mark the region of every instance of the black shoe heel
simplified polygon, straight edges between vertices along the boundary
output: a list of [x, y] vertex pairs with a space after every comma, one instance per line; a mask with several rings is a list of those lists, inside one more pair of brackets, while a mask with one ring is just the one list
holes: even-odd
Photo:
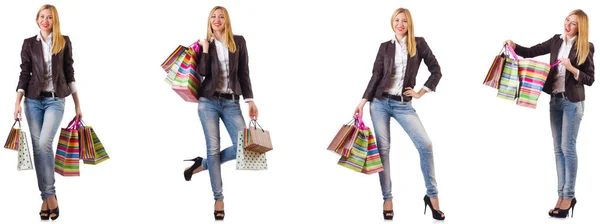
[[383, 210], [383, 214], [384, 220], [393, 220], [394, 213], [393, 210]]
[[432, 205], [430, 198], [426, 195], [425, 194], [424, 200], [423, 198], [425, 205], [425, 209], [424, 214], [426, 214], [426, 209], [428, 205], [432, 212], [432, 217], [437, 220], [444, 220], [445, 218], [444, 214], [443, 212], [439, 210], [435, 210]]
[[[50, 210], [40, 210], [39, 215], [40, 215], [40, 219], [43, 220], [49, 220], [49, 214]], [[43, 215], [44, 213], [45, 215], [45, 216]]]
[[565, 210], [559, 209], [558, 208], [558, 213], [554, 215], [554, 217], [559, 218], [564, 218], [568, 217], [569, 213], [569, 210], [571, 210], [571, 217], [573, 217], [574, 210], [575, 204], [576, 206], [577, 201], [574, 197], [571, 202], [570, 207]]
[[186, 181], [190, 181], [192, 177], [193, 173], [193, 171], [202, 165], [203, 158], [201, 157], [197, 157], [193, 159], [183, 160], [186, 161], [194, 161], [194, 164], [188, 169], [184, 171], [184, 178]]
[[214, 216], [215, 220], [223, 220], [225, 216], [225, 211], [219, 211], [215, 210], [214, 212]]

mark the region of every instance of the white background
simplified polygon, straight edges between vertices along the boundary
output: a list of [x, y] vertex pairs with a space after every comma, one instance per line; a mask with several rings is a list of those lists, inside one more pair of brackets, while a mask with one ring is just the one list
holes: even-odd
[[[481, 84], [493, 59], [507, 38], [527, 47], [542, 42], [562, 31], [563, 21], [571, 10], [581, 7], [591, 17], [590, 41], [598, 43], [598, 10], [588, 1], [485, 1], [370, 1], [340, 4], [335, 1], [171, 1], [158, 2], [106, 1], [95, 3], [76, 1], [14, 1], [1, 3], [0, 14], [3, 30], [0, 43], [1, 82], [0, 113], [4, 125], [0, 137], [7, 136], [13, 113], [22, 41], [38, 32], [34, 16], [41, 5], [48, 3], [56, 5], [59, 11], [62, 32], [72, 39], [75, 72], [85, 122], [95, 128], [111, 159], [96, 166], [81, 164], [81, 177], [55, 177], [61, 213], [59, 223], [106, 223], [110, 222], [163, 223], [212, 223], [213, 200], [208, 173], [199, 173], [189, 182], [184, 181], [181, 171], [192, 163], [181, 160], [206, 155], [205, 143], [195, 104], [184, 102], [163, 81], [165, 74], [159, 65], [179, 44], [186, 46], [205, 34], [208, 14], [214, 5], [225, 5], [230, 13], [234, 33], [244, 35], [247, 41], [252, 82], [261, 126], [270, 131], [275, 149], [268, 153], [269, 171], [236, 171], [233, 161], [223, 166], [226, 223], [303, 223], [309, 221], [324, 223], [374, 223], [382, 221], [382, 199], [377, 175], [366, 176], [336, 165], [338, 157], [325, 149], [341, 125], [349, 120], [370, 78], [373, 62], [380, 43], [391, 39], [390, 16], [397, 7], [408, 7], [413, 15], [416, 36], [424, 36], [439, 62], [443, 75], [436, 92], [412, 102], [434, 144], [435, 163], [441, 207], [447, 216], [446, 223], [557, 223], [545, 214], [556, 202], [556, 176], [548, 109], [549, 95], [541, 95], [537, 109], [519, 107], [512, 102], [496, 98], [496, 91]], [[397, 122], [392, 124], [392, 164], [395, 222], [414, 223], [432, 223], [431, 213], [422, 216], [424, 188], [417, 151]], [[586, 87], [585, 113], [578, 138], [579, 171], [576, 190], [579, 201], [575, 218], [569, 223], [590, 223], [597, 217], [600, 197], [597, 191], [599, 163], [597, 129], [599, 125], [600, 89]], [[16, 171], [16, 152], [3, 149], [0, 153], [0, 223], [37, 223], [40, 200], [34, 171]], [[73, 102], [69, 96], [61, 128], [74, 116]], [[422, 63], [416, 87], [420, 88], [430, 74]], [[222, 128], [222, 146], [227, 147], [231, 142]], [[365, 112], [365, 122], [372, 128], [369, 113]], [[247, 122], [247, 105], [241, 104]], [[548, 55], [536, 59], [548, 62]], [[27, 123], [23, 122], [24, 130], [29, 133]]]

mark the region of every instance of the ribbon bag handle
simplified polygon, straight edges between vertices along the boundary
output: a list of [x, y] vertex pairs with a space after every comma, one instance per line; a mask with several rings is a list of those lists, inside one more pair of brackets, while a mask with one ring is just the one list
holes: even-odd
[[362, 116], [358, 113], [356, 113], [355, 116], [356, 120], [355, 124], [359, 129], [364, 130], [365, 126], [363, 120], [362, 121]]
[[[515, 52], [513, 48], [508, 44], [504, 45], [506, 46], [514, 57], [515, 59], [515, 61], [519, 62], [518, 56]], [[550, 69], [551, 68], [558, 65], [559, 63], [560, 65], [560, 60], [556, 60], [555, 62], [550, 65]]]
[[257, 120], [253, 119], [251, 119], [248, 126], [249, 126], [249, 129], [252, 128], [252, 124], [254, 124], [254, 129], [257, 130], [257, 125], [259, 129], [263, 132], [264, 132], [264, 129], [259, 125], [261, 124], [258, 124]]
[[70, 124], [68, 124], [66, 129], [75, 130], [77, 130], [79, 128], [80, 120], [74, 119], [73, 120], [68, 123]]

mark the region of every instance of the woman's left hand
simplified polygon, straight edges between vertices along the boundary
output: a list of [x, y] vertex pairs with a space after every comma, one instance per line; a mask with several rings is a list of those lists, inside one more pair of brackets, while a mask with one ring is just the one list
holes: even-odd
[[250, 119], [255, 120], [257, 120], [258, 116], [258, 111], [257, 107], [253, 101], [249, 102], [248, 101], [249, 109], [249, 115]]
[[76, 114], [74, 118], [74, 120], [78, 120], [82, 119], [82, 115], [81, 111], [79, 107], [76, 107]]
[[560, 64], [561, 64], [567, 68], [567, 70], [573, 67], [569, 58], [561, 58], [560, 60]]
[[419, 99], [422, 95], [417, 92], [416, 92], [410, 87], [406, 87], [404, 93], [402, 93], [406, 96], [410, 96], [414, 98]]

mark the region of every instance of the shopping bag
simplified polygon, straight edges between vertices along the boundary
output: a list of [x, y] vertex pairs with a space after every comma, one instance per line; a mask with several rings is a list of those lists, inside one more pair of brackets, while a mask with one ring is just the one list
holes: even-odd
[[174, 91], [187, 102], [198, 102], [199, 97], [198, 92], [203, 79], [198, 75], [197, 70], [198, 63], [197, 62], [197, 56], [202, 49], [196, 41], [189, 47], [179, 46], [161, 65], [167, 73], [167, 76], [164, 81], [169, 84]]
[[561, 62], [558, 60], [551, 65], [547, 63], [541, 62], [531, 59], [519, 59], [513, 48], [509, 45], [506, 46], [518, 62], [518, 70], [520, 85], [517, 96], [517, 105], [531, 108], [535, 109], [537, 105], [537, 101], [542, 91], [548, 76], [548, 74], [551, 68], [558, 65]]
[[59, 140], [55, 157], [55, 172], [63, 176], [80, 176], [79, 165], [79, 132], [78, 134], [79, 122], [76, 120], [72, 120], [66, 128], [61, 128]]
[[519, 86], [518, 63], [515, 59], [507, 58], [506, 57], [500, 80], [498, 90], [497, 97], [502, 99], [511, 100], [515, 100], [516, 96]]
[[33, 169], [33, 165], [31, 157], [31, 154], [28, 145], [27, 137], [25, 132], [21, 130], [19, 134], [19, 138], [18, 159], [17, 168], [19, 171], [24, 170], [31, 170]]
[[367, 174], [371, 174], [380, 172], [384, 170], [378, 149], [373, 132], [369, 129], [367, 128], [368, 135], [367, 140], [368, 138], [367, 151], [367, 155], [364, 166], [361, 172]]
[[354, 143], [350, 151], [350, 155], [346, 157], [342, 155], [337, 164], [342, 166], [361, 173], [364, 168], [366, 162], [368, 151], [368, 147], [369, 129], [364, 123], [360, 115], [356, 113], [355, 117], [356, 119], [355, 123], [357, 127], [357, 136], [354, 140]]
[[244, 140], [244, 149], [250, 151], [258, 152], [259, 153], [264, 153], [272, 150], [273, 148], [271, 140], [269, 131], [264, 130], [257, 122], [256, 120], [251, 120], [248, 127], [244, 131], [245, 135]]
[[98, 137], [92, 126], [87, 126], [82, 121], [82, 128], [85, 134], [84, 139], [85, 137], [86, 147], [92, 146], [92, 150], [86, 151], [87, 155], [82, 159], [85, 164], [96, 165], [109, 159], [110, 158], [107, 153], [102, 143]]
[[349, 156], [355, 139], [358, 133], [358, 129], [357, 129], [355, 124], [356, 122], [354, 118], [351, 121], [341, 127], [327, 148], [327, 149], [336, 153], [342, 156], [347, 157]]
[[237, 146], [236, 157], [236, 170], [267, 170], [268, 166], [267, 167], [267, 162], [266, 153], [262, 153], [246, 150], [244, 148], [244, 131], [239, 131], [238, 134]]
[[493, 88], [498, 89], [500, 81], [501, 76], [504, 68], [504, 64], [506, 59], [506, 55], [504, 53], [505, 47], [503, 47], [503, 48], [499, 54], [495, 58], [484, 80], [483, 84], [487, 86], [489, 86]]
[[[15, 120], [10, 131], [4, 146], [7, 149], [18, 150], [19, 144], [19, 136], [21, 128], [20, 122], [19, 120]], [[18, 123], [19, 124], [19, 128], [15, 128], [14, 126]]]

